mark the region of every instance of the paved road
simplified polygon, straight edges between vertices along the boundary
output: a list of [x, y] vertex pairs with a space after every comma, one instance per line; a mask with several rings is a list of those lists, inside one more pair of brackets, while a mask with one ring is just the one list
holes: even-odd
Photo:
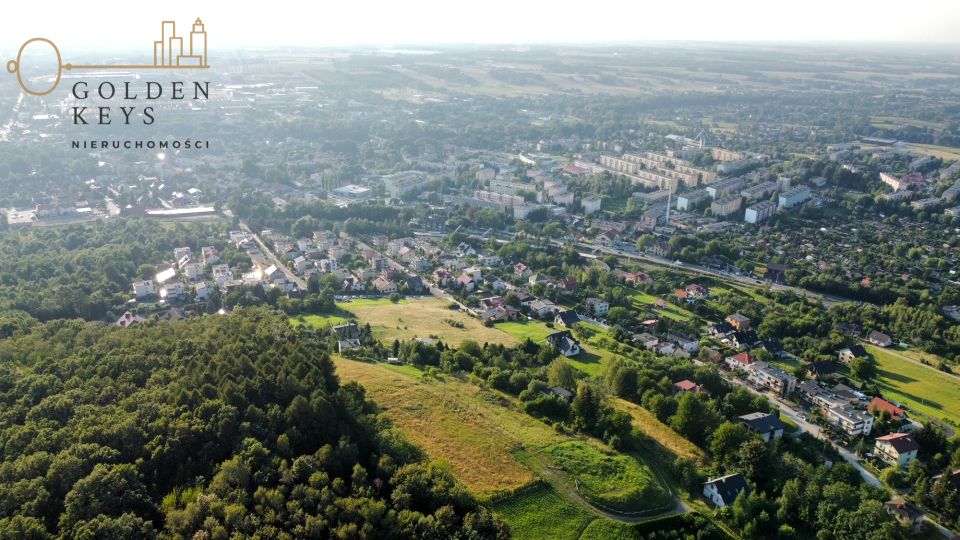
[[799, 426], [802, 431], [809, 433], [815, 438], [833, 446], [843, 458], [855, 468], [866, 482], [875, 487], [884, 488], [882, 482], [860, 464], [856, 456], [845, 448], [833, 442], [824, 432], [822, 427], [805, 420], [793, 406], [775, 394], [762, 392], [736, 378], [724, 376], [724, 379], [733, 384], [738, 385], [757, 395], [764, 397], [776, 403], [782, 413]]
[[[834, 304], [851, 301], [843, 297], [832, 295], [827, 295], [802, 288], [782, 284], [759, 280], [755, 278], [744, 276], [739, 276], [698, 265], [685, 263], [678, 264], [673, 260], [648, 254], [634, 253], [622, 250], [584, 244], [576, 244], [577, 249], [585, 249], [608, 255], [612, 255], [623, 258], [642, 261], [671, 268], [675, 270], [685, 270], [695, 273], [706, 275], [730, 282], [735, 282], [753, 288], [769, 285], [772, 290], [779, 291], [787, 291], [799, 295], [819, 299], [824, 305], [828, 307]], [[550, 240], [555, 245], [561, 246], [565, 244], [556, 240]], [[580, 253], [586, 255], [591, 253]]]
[[292, 272], [267, 246], [256, 233], [251, 230], [245, 223], [241, 221], [240, 228], [251, 235], [260, 248], [262, 252], [279, 270], [285, 274], [286, 278], [296, 284], [302, 291], [307, 291], [307, 282]]

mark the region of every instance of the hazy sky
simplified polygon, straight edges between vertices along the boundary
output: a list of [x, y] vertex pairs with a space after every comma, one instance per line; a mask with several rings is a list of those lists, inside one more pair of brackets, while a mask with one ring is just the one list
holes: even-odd
[[54, 40], [62, 49], [113, 46], [132, 49], [142, 43], [150, 52], [162, 19], [176, 19], [180, 29], [200, 16], [207, 25], [211, 53], [218, 47], [347, 44], [593, 42], [661, 40], [738, 41], [871, 41], [960, 43], [960, 0], [586, 0], [575, 2], [564, 0], [356, 0], [303, 2], [224, 0], [168, 0], [144, 2], [101, 0], [41, 1], [20, 0], [4, 4], [0, 21], [0, 49], [15, 49], [28, 37], [41, 36]]

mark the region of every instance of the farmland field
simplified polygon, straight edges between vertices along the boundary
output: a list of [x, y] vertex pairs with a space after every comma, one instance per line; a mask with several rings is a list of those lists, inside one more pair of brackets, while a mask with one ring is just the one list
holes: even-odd
[[[467, 340], [513, 345], [519, 342], [514, 337], [495, 328], [486, 327], [477, 319], [464, 312], [450, 309], [448, 300], [437, 298], [418, 298], [402, 300], [395, 304], [387, 300], [357, 300], [337, 305], [342, 309], [354, 314], [360, 320], [371, 325], [374, 337], [388, 344], [395, 339], [406, 340], [417, 337], [422, 338], [436, 337], [447, 344], [456, 346]], [[452, 322], [460, 324], [462, 328], [449, 324]]]
[[906, 404], [911, 410], [918, 411], [934, 418], [947, 421], [956, 426], [960, 426], [960, 379], [941, 372], [931, 367], [916, 364], [900, 357], [900, 355], [919, 360], [922, 356], [909, 350], [904, 352], [887, 350], [869, 345], [865, 345], [867, 350], [877, 360], [879, 373], [878, 383], [883, 392], [889, 399]]
[[672, 501], [670, 494], [659, 482], [653, 471], [645, 464], [628, 455], [616, 454], [607, 454], [596, 447], [580, 441], [568, 441], [548, 447], [544, 455], [558, 468], [567, 472], [571, 478], [578, 482], [581, 492], [591, 500], [608, 508], [630, 512], [670, 505]]
[[535, 479], [534, 475], [511, 454], [519, 448], [539, 449], [568, 439], [543, 423], [518, 410], [505, 398], [448, 376], [443, 381], [425, 380], [415, 376], [419, 371], [412, 367], [358, 362], [337, 357], [335, 362], [339, 376], [345, 381], [358, 381], [367, 389], [368, 394], [384, 411], [397, 428], [434, 458], [439, 458], [449, 463], [456, 478], [477, 494], [483, 495], [502, 490], [512, 490], [530, 483]]
[[581, 532], [594, 520], [607, 521], [599, 518], [584, 509], [569, 503], [548, 485], [542, 485], [533, 489], [490, 504], [490, 508], [510, 526], [513, 538], [520, 540], [538, 540], [542, 539], [575, 540], [580, 537]]

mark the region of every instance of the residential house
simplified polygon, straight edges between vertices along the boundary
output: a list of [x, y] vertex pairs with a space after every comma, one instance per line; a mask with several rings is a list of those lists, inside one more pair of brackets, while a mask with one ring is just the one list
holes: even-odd
[[171, 300], [182, 298], [186, 295], [187, 291], [183, 284], [179, 282], [165, 284], [159, 291], [159, 295], [162, 299]]
[[313, 262], [305, 257], [301, 256], [294, 260], [294, 268], [297, 273], [302, 274], [308, 270], [308, 269], [313, 267]]
[[528, 277], [528, 285], [532, 287], [539, 284], [546, 285], [552, 284], [553, 280], [551, 277], [541, 273], [534, 273]]
[[161, 285], [172, 279], [177, 275], [175, 267], [168, 265], [162, 265], [157, 267], [157, 273], [155, 277], [156, 282]]
[[213, 246], [202, 247], [201, 251], [203, 263], [206, 266], [211, 266], [220, 262], [221, 256], [218, 250]]
[[548, 396], [554, 396], [568, 403], [572, 401], [574, 396], [573, 392], [565, 388], [558, 386], [552, 387], [545, 390], [541, 391], [541, 395]]
[[363, 259], [369, 266], [377, 271], [383, 270], [387, 265], [387, 259], [383, 255], [376, 251], [372, 250], [363, 250], [362, 255]]
[[887, 348], [891, 347], [893, 343], [889, 335], [879, 332], [874, 330], [869, 333], [867, 338], [870, 343], [880, 347]]
[[358, 325], [353, 322], [332, 326], [331, 329], [338, 339], [338, 352], [342, 352], [345, 350], [360, 347], [360, 330]]
[[212, 274], [217, 286], [223, 286], [226, 282], [234, 280], [234, 277], [232, 272], [226, 264], [219, 264], [212, 267]]
[[653, 350], [659, 343], [659, 339], [655, 335], [645, 332], [636, 334], [631, 337], [631, 341], [647, 350]]
[[372, 282], [372, 287], [377, 291], [381, 293], [386, 294], [397, 292], [398, 288], [396, 283], [388, 279], [383, 276], [379, 276]]
[[721, 339], [728, 338], [735, 330], [729, 323], [725, 321], [720, 322], [714, 323], [708, 326], [707, 331], [708, 335]]
[[700, 385], [692, 381], [684, 379], [673, 384], [675, 394], [688, 393], [701, 393], [710, 394], [709, 390], [702, 385]]
[[201, 278], [204, 273], [203, 271], [204, 267], [199, 263], [191, 261], [182, 266], [182, 270], [184, 275], [189, 281], [194, 282]]
[[133, 283], [133, 288], [134, 294], [137, 299], [140, 299], [156, 295], [157, 291], [152, 281], [138, 281]]
[[731, 346], [738, 350], [742, 350], [754, 348], [760, 341], [755, 331], [751, 329], [750, 330], [736, 331], [730, 335], [727, 338]]
[[902, 433], [893, 433], [882, 437], [878, 437], [875, 442], [874, 452], [877, 457], [890, 464], [904, 467], [916, 458], [919, 448], [918, 443], [914, 440], [910, 434]]
[[595, 240], [598, 245], [606, 247], [612, 247], [618, 242], [620, 237], [619, 232], [615, 229], [607, 229], [597, 235]]
[[476, 287], [476, 282], [472, 275], [465, 273], [459, 276], [456, 281], [457, 288], [461, 289], [467, 292], [472, 292]]
[[653, 351], [660, 355], [665, 356], [669, 356], [675, 354], [677, 350], [675, 344], [668, 342], [660, 341], [653, 349]]
[[797, 383], [796, 377], [775, 366], [770, 366], [763, 362], [756, 362], [747, 379], [758, 386], [767, 388], [775, 392], [782, 397], [788, 397], [795, 391]]
[[609, 310], [609, 303], [599, 298], [594, 297], [586, 298], [585, 304], [586, 308], [596, 317], [605, 317]]
[[737, 417], [737, 422], [743, 424], [752, 432], [757, 434], [766, 442], [783, 437], [786, 426], [780, 419], [778, 413], [768, 413], [756, 412]]
[[864, 358], [868, 357], [868, 353], [862, 345], [858, 344], [852, 345], [839, 350], [838, 357], [841, 362], [848, 364], [853, 360], [857, 358]]
[[215, 289], [212, 283], [206, 281], [202, 281], [194, 285], [194, 292], [195, 296], [198, 301], [204, 301], [208, 299]]
[[688, 338], [681, 336], [672, 335], [667, 337], [685, 352], [690, 353], [694, 353], [698, 352], [700, 345], [698, 340]]
[[824, 361], [818, 361], [810, 364], [807, 369], [812, 377], [818, 380], [823, 380], [828, 379], [835, 375], [839, 370], [838, 366], [834, 362]]
[[448, 285], [452, 281], [453, 277], [451, 273], [447, 270], [443, 268], [438, 268], [432, 273], [433, 281], [438, 287], [444, 287]]
[[580, 321], [580, 317], [575, 311], [569, 310], [565, 310], [557, 313], [554, 319], [554, 323], [559, 326], [570, 327]]
[[529, 277], [533, 272], [526, 264], [522, 263], [516, 263], [514, 266], [514, 274], [519, 277], [524, 278]]
[[889, 414], [892, 420], [899, 421], [906, 417], [906, 412], [901, 408], [879, 397], [874, 397], [866, 409], [874, 414], [878, 414], [881, 412], [885, 412]]
[[413, 294], [420, 294], [424, 292], [427, 288], [420, 276], [409, 276], [406, 280], [407, 291]]
[[924, 529], [925, 517], [924, 513], [917, 506], [898, 497], [893, 500], [884, 503], [885, 509], [902, 525], [910, 529], [914, 532], [920, 532]]
[[726, 358], [725, 362], [728, 367], [733, 370], [750, 370], [758, 363], [762, 363], [755, 357], [746, 352], [742, 352]]
[[553, 314], [557, 309], [556, 305], [549, 300], [539, 299], [535, 299], [527, 304], [527, 307], [530, 314], [537, 318], [544, 318]]
[[852, 406], [848, 406], [830, 408], [827, 412], [827, 421], [841, 430], [851, 437], [856, 437], [862, 435], [869, 435], [872, 430], [874, 419], [872, 415], [865, 411], [857, 409]]
[[355, 292], [364, 291], [366, 287], [364, 281], [355, 276], [350, 275], [344, 279], [342, 283], [341, 288], [345, 291]]
[[121, 315], [115, 323], [116, 325], [125, 328], [129, 328], [141, 324], [146, 321], [145, 317], [133, 313], [128, 311]]
[[736, 473], [707, 481], [703, 485], [703, 495], [717, 507], [724, 507], [731, 506], [739, 495], [743, 492], [748, 491], [748, 487], [745, 479], [742, 474]]
[[729, 315], [724, 319], [737, 331], [743, 331], [751, 329], [751, 323], [750, 319], [743, 315], [738, 313], [733, 314]]
[[554, 332], [546, 337], [546, 342], [555, 348], [562, 356], [570, 357], [578, 355], [581, 351], [580, 345], [569, 330]]
[[488, 274], [483, 277], [483, 281], [494, 291], [502, 291], [508, 289], [508, 284], [501, 279], [491, 274]]

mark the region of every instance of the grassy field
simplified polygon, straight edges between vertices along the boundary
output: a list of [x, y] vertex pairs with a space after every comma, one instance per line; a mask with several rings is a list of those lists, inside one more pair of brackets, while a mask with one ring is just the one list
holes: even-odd
[[591, 500], [608, 508], [624, 511], [636, 511], [670, 505], [673, 499], [667, 490], [659, 482], [652, 470], [645, 464], [628, 455], [605, 453], [595, 446], [579, 441], [570, 441], [550, 446], [544, 453], [546, 458], [556, 467], [567, 472], [569, 476], [577, 481], [581, 492]]
[[630, 524], [604, 519], [595, 519], [584, 529], [579, 537], [579, 540], [635, 540], [638, 536], [637, 532]]
[[947, 160], [960, 160], [960, 148], [951, 147], [928, 144], [911, 144], [907, 146], [913, 150], [936, 157]]
[[[361, 299], [346, 303], [338, 304], [340, 308], [350, 312], [363, 322], [368, 322], [373, 330], [374, 337], [388, 344], [395, 339], [406, 340], [414, 338], [438, 338], [447, 344], [456, 346], [467, 340], [473, 340], [480, 343], [489, 342], [511, 345], [520, 342], [510, 335], [495, 328], [487, 328], [477, 319], [464, 312], [449, 309], [447, 300], [436, 298], [404, 299], [395, 304], [387, 300], [371, 300]], [[462, 324], [462, 328], [450, 324], [451, 321]]]
[[956, 378], [930, 367], [916, 364], [897, 356], [898, 354], [919, 360], [923, 356], [910, 350], [904, 352], [887, 350], [866, 344], [866, 349], [877, 360], [879, 371], [878, 383], [885, 395], [890, 399], [907, 405], [911, 410], [920, 412], [934, 418], [947, 421], [955, 425], [960, 425], [960, 381]]
[[[684, 321], [691, 319], [694, 315], [690, 312], [674, 305], [667, 300], [665, 308], [654, 308], [651, 310], [661, 316], [675, 320]], [[649, 294], [637, 290], [631, 297], [635, 306], [639, 309], [655, 303], [659, 298]]]
[[520, 540], [539, 540], [543, 539], [570, 540], [577, 540], [584, 529], [594, 521], [609, 521], [597, 517], [584, 509], [569, 503], [548, 485], [541, 485], [536, 488], [491, 504], [490, 508], [510, 526], [513, 538]]
[[[342, 324], [348, 321], [349, 319], [343, 315], [333, 314], [316, 314], [312, 315], [302, 315], [303, 323], [317, 328], [323, 328], [329, 326]], [[300, 317], [291, 317], [290, 322], [295, 326], [301, 324]]]
[[425, 380], [418, 376], [420, 372], [413, 367], [363, 363], [336, 357], [335, 362], [339, 376], [345, 381], [358, 381], [366, 388], [369, 396], [381, 407], [397, 428], [434, 458], [442, 459], [449, 463], [455, 476], [470, 489], [481, 496], [499, 491], [516, 489], [533, 481], [535, 476], [511, 454], [518, 448], [541, 449], [568, 439], [541, 422], [521, 411], [513, 408], [513, 404], [501, 396], [448, 376], [443, 381]]
[[936, 130], [941, 130], [945, 127], [940, 123], [902, 117], [892, 116], [873, 116], [871, 119], [871, 125], [882, 128], [894, 128], [898, 126], [911, 126], [925, 128], [930, 128]]
[[521, 320], [499, 323], [496, 325], [496, 329], [511, 336], [518, 342], [523, 340], [529, 338], [535, 342], [542, 343], [547, 335], [560, 330], [564, 330], [564, 328], [548, 328], [544, 322], [530, 320]]
[[626, 412], [632, 417], [634, 426], [639, 429], [665, 449], [675, 455], [694, 460], [701, 461], [708, 459], [704, 451], [677, 433], [667, 425], [661, 422], [649, 411], [631, 402], [617, 398], [615, 404], [617, 408]]

